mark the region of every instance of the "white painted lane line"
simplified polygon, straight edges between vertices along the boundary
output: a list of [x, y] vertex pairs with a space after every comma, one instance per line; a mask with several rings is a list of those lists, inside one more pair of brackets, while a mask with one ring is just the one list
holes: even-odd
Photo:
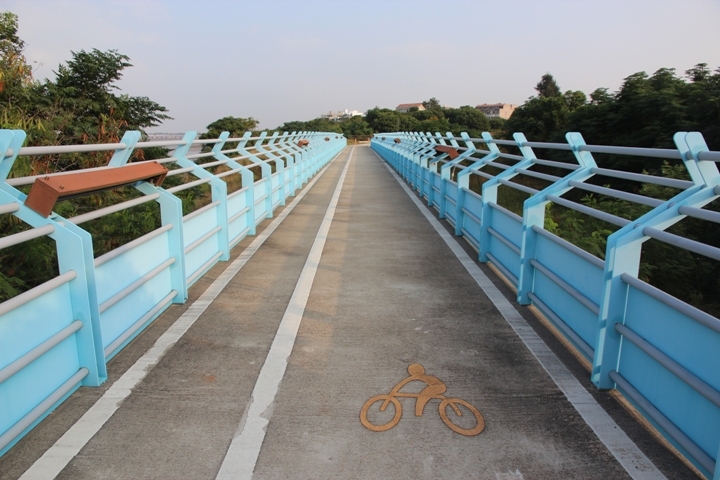
[[353, 147], [340, 177], [329, 205], [287, 308], [253, 390], [249, 406], [230, 445], [216, 478], [220, 480], [230, 480], [251, 479], [271, 416], [275, 398], [287, 366], [287, 359], [291, 354], [311, 289], [319, 264], [338, 202], [348, 168], [351, 162], [355, 147]]
[[642, 480], [660, 480], [666, 478], [594, 399], [527, 323], [519, 312], [502, 294], [435, 217], [429, 213], [417, 196], [407, 187], [405, 183], [379, 155], [373, 150], [376, 155], [391, 173], [484, 292], [534, 356], [601, 441], [633, 479]]
[[326, 171], [331, 161], [295, 198], [240, 255], [175, 322], [137, 362], [125, 372], [81, 418], [21, 476], [19, 480], [45, 480], [55, 478], [111, 417], [133, 390], [192, 325], [267, 239], [271, 235]]

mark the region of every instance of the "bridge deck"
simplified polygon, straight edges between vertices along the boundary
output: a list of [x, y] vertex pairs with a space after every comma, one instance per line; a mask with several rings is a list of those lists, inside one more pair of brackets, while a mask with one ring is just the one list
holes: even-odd
[[[254, 467], [254, 478], [663, 478], [690, 478], [694, 474], [645, 431], [610, 395], [592, 390], [585, 371], [525, 308], [510, 305], [511, 292], [484, 267], [468, 260], [466, 247], [450, 238], [452, 249], [405, 191], [369, 147], [347, 148], [307, 192], [282, 222], [265, 221], [265, 232], [278, 226], [250, 258], [246, 258], [263, 237], [249, 238], [236, 248], [230, 264], [220, 264], [194, 286], [187, 305], [174, 306], [109, 364], [111, 378], [101, 389], [82, 388], [0, 460], [0, 478], [48, 478], [75, 479], [116, 478], [241, 478]], [[445, 396], [464, 399], [483, 414], [486, 429], [477, 436], [463, 436], [446, 427], [438, 413], [439, 399], [430, 400], [421, 417], [415, 416], [415, 398], [399, 398], [403, 416], [397, 425], [384, 432], [373, 432], [360, 424], [361, 407], [373, 396], [388, 392], [408, 375], [408, 366], [422, 363], [426, 373], [445, 383]], [[410, 385], [403, 390], [418, 393], [424, 386]], [[318, 263], [313, 255], [326, 242]], [[295, 338], [292, 322], [301, 319]], [[230, 281], [220, 292], [217, 282]], [[330, 228], [325, 240], [322, 223]]]

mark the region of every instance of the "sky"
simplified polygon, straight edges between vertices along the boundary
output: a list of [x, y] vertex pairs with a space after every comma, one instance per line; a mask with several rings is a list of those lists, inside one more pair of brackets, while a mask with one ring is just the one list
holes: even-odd
[[19, 16], [19, 37], [26, 42], [25, 55], [37, 79], [52, 78], [59, 65], [71, 59], [71, 51], [114, 49], [130, 57], [131, 66], [117, 85], [122, 93], [148, 97], [166, 107], [173, 118], [148, 132], [204, 132], [208, 124], [224, 116], [251, 117], [260, 120], [260, 128], [272, 129], [287, 121], [313, 119], [331, 110], [366, 110], [374, 107], [395, 108], [398, 104], [421, 102], [434, 97], [448, 107], [486, 103], [522, 103], [537, 92], [533, 89], [544, 73], [552, 73], [562, 90], [581, 90], [588, 94], [601, 86], [616, 92], [626, 77], [641, 70], [651, 74], [660, 68], [675, 68], [680, 75], [698, 63], [706, 63], [713, 71], [720, 66], [720, 0], [290, 0], [3, 0], [0, 11], [11, 11]]

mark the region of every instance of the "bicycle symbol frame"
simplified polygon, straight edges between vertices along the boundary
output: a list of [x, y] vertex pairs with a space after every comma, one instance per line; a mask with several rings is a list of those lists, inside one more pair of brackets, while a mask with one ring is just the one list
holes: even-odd
[[[482, 414], [472, 405], [466, 401], [458, 398], [449, 398], [443, 395], [447, 388], [444, 383], [435, 377], [426, 374], [423, 366], [419, 364], [411, 364], [408, 368], [409, 377], [398, 383], [389, 394], [380, 394], [369, 399], [363, 406], [360, 413], [360, 422], [368, 429], [375, 432], [381, 432], [389, 430], [399, 423], [402, 416], [402, 405], [398, 398], [416, 398], [416, 416], [422, 416], [426, 405], [430, 399], [440, 399], [439, 414], [444, 423], [451, 429], [457, 433], [467, 436], [477, 435], [484, 430], [485, 424]], [[475, 417], [478, 423], [472, 428], [466, 429], [454, 424], [447, 414], [447, 408], [451, 406], [456, 415], [463, 416], [457, 405], [465, 406]], [[368, 412], [372, 405], [381, 400], [380, 412], [384, 412], [391, 402], [395, 409], [395, 415], [389, 422], [379, 425], [373, 424], [368, 418]], [[413, 381], [423, 381], [428, 385], [421, 393], [408, 393], [399, 391], [403, 386]]]

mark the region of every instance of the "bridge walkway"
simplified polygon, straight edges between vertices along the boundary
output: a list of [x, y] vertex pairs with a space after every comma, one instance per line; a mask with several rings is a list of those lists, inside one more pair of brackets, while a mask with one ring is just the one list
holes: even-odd
[[[368, 146], [347, 147], [296, 203], [289, 204], [275, 219], [264, 221], [257, 237], [245, 239], [229, 263], [219, 264], [193, 287], [188, 304], [173, 306], [109, 364], [110, 380], [101, 388], [82, 388], [0, 460], [0, 478], [120, 479], [223, 478], [279, 478], [479, 478], [483, 479], [594, 478], [691, 478], [694, 474], [641, 427], [609, 394], [594, 391], [583, 368], [525, 307], [512, 307], [512, 292], [485, 267], [470, 260], [468, 248], [426, 218], [435, 212], [412, 205], [413, 199]], [[385, 432], [370, 431], [361, 424], [360, 412], [368, 398], [388, 392], [407, 376], [410, 364], [421, 364], [426, 372], [446, 385], [445, 397], [460, 398], [475, 406], [484, 418], [485, 430], [476, 436], [460, 435], [446, 426], [438, 413], [439, 399], [429, 400], [422, 416], [415, 416], [415, 398], [398, 398], [403, 410], [399, 423]], [[425, 385], [409, 385], [404, 390], [419, 393]], [[380, 414], [370, 412], [368, 419], [380, 423]]]

